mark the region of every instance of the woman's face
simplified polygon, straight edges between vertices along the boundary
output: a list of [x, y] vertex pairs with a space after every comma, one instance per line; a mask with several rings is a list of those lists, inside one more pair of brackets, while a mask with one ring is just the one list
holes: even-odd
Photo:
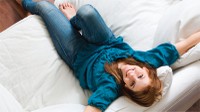
[[123, 77], [123, 81], [125, 82], [125, 87], [129, 88], [131, 90], [136, 91], [140, 91], [142, 90], [149, 85], [150, 85], [151, 80], [150, 79], [148, 74], [149, 72], [149, 70], [145, 67], [142, 68], [136, 65], [131, 65], [123, 63], [119, 63], [118, 65], [118, 69], [120, 69], [122, 73]]

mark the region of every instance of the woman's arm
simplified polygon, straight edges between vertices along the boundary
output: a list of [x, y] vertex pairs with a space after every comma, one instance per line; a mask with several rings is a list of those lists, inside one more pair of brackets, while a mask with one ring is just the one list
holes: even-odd
[[109, 74], [105, 72], [104, 73], [100, 74], [102, 73], [98, 74], [102, 76], [100, 78], [96, 78], [95, 80], [97, 79], [98, 83], [96, 83], [98, 86], [96, 90], [94, 91], [93, 92], [91, 96], [89, 97], [88, 102], [88, 107], [87, 105], [84, 112], [101, 112], [106, 110], [110, 104], [120, 96], [120, 88], [119, 86], [115, 81], [114, 77]]
[[182, 55], [186, 52], [192, 47], [199, 43], [200, 41], [200, 32], [198, 32], [190, 36], [186, 39], [173, 45], [170, 43], [165, 43], [161, 44], [155, 48], [152, 49], [145, 52], [143, 51], [135, 51], [133, 58], [137, 60], [142, 62], [147, 63], [152, 66], [152, 67], [157, 68], [161, 66], [167, 65], [171, 65]]
[[86, 106], [85, 110], [83, 111], [86, 112], [101, 112], [101, 110], [95, 107], [91, 106]]
[[186, 39], [175, 44], [175, 46], [177, 50], [179, 53], [179, 55], [182, 55], [186, 52], [191, 48], [193, 47], [200, 42], [200, 32], [196, 32], [198, 33], [194, 33], [194, 34], [190, 36]]

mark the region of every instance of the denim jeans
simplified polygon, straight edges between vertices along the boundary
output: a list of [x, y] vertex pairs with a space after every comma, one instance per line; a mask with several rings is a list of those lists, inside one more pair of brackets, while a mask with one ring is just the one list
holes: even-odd
[[[96, 44], [100, 45], [105, 43], [107, 41], [112, 38], [114, 38], [112, 31], [108, 28], [100, 15], [95, 8], [94, 8], [90, 5], [85, 5], [79, 8], [76, 15], [69, 21], [59, 9], [58, 9], [52, 4], [46, 1], [34, 2], [31, 0], [23, 0], [22, 3], [23, 7], [27, 10], [33, 14], [36, 14], [42, 17], [50, 34], [50, 36], [55, 47], [58, 53], [65, 63], [69, 65], [69, 67], [73, 69], [73, 64], [76, 58], [76, 56], [84, 45], [89, 44]], [[82, 35], [81, 35], [77, 29], [83, 30], [82, 31]]]

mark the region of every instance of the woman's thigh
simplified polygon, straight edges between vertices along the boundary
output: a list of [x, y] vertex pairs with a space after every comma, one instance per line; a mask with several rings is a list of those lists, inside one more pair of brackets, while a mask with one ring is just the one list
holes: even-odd
[[103, 19], [99, 13], [93, 6], [89, 5], [85, 5], [81, 7], [80, 7], [77, 12], [76, 16], [74, 17], [70, 20], [73, 25], [81, 29], [82, 30], [82, 34], [84, 38], [90, 42], [90, 43], [101, 44], [108, 41], [109, 40], [113, 38], [115, 38], [114, 35], [110, 29], [105, 23]]

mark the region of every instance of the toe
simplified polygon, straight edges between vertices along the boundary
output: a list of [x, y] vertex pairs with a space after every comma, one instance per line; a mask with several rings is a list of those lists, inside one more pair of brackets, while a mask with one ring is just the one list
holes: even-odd
[[64, 6], [66, 9], [68, 7], [68, 3], [65, 3]]
[[72, 4], [70, 3], [69, 2], [69, 7], [72, 8]]
[[75, 9], [74, 5], [72, 4], [71, 3], [71, 8], [74, 8]]
[[63, 4], [59, 4], [59, 9], [62, 10], [64, 9]]

